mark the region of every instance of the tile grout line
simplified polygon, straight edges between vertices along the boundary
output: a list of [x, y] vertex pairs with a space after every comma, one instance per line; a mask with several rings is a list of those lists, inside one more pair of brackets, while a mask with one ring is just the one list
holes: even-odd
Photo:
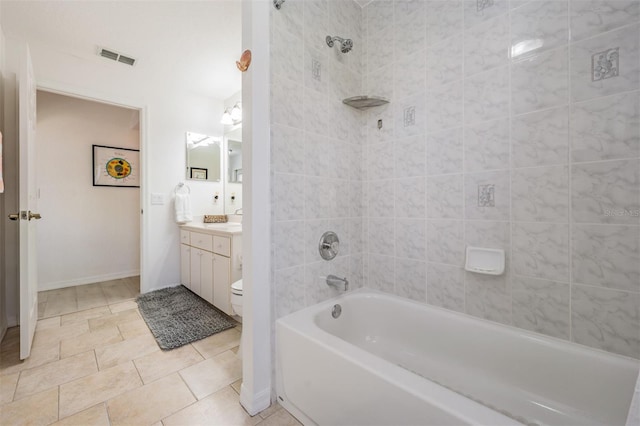
[[568, 267], [567, 276], [569, 288], [568, 315], [568, 341], [573, 343], [573, 311], [572, 301], [573, 295], [573, 260], [573, 245], [572, 241], [573, 237], [573, 227], [576, 223], [573, 219], [573, 172], [572, 149], [573, 142], [572, 133], [572, 113], [574, 109], [572, 84], [572, 47], [576, 44], [571, 41], [571, 20], [572, 3], [570, 0], [567, 5], [568, 54], [567, 63], [567, 112], [567, 139], [567, 180], [568, 197], [567, 209], [568, 237], [567, 246], [568, 256], [567, 263]]

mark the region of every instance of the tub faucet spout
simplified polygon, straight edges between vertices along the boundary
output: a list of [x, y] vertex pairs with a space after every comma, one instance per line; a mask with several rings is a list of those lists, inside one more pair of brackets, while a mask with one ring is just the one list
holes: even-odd
[[341, 278], [334, 275], [328, 275], [326, 279], [327, 286], [328, 285], [337, 288], [344, 286], [344, 292], [348, 291], [349, 282], [348, 281], [346, 277], [345, 278]]

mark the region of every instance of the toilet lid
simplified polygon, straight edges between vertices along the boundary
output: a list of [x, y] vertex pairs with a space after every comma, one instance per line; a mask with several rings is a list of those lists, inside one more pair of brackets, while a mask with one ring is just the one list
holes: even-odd
[[242, 279], [235, 282], [231, 285], [232, 290], [237, 293], [242, 293], [243, 287], [242, 283]]

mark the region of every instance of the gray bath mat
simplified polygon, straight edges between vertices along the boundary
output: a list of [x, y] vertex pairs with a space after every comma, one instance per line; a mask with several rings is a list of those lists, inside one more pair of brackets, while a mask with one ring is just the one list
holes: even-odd
[[235, 322], [180, 284], [181, 286], [166, 288], [140, 295], [136, 300], [140, 311], [144, 319], [151, 330], [160, 348], [164, 350], [173, 349], [204, 338], [235, 326]]

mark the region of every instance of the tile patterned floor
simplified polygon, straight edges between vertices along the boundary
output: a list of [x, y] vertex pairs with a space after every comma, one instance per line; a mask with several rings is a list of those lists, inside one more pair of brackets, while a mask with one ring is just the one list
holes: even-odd
[[0, 425], [32, 424], [37, 425], [209, 425], [296, 426], [301, 424], [277, 404], [255, 416], [249, 416], [239, 404], [241, 377], [241, 362], [236, 355], [240, 338], [240, 326], [171, 351], [161, 351], [141, 316], [133, 299], [138, 294], [139, 282], [133, 278], [113, 281], [39, 293], [39, 317], [31, 357], [23, 362], [19, 362], [19, 328], [10, 328], [0, 346]]

